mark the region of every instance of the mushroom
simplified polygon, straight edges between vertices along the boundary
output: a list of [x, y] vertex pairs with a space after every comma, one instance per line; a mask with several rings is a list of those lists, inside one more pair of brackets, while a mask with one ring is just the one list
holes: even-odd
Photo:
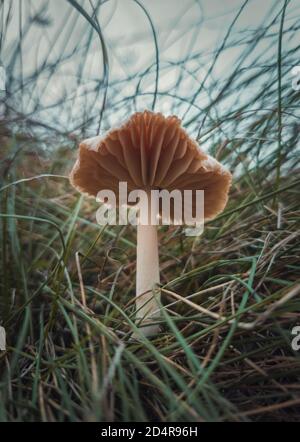
[[[203, 152], [195, 141], [190, 138], [180, 124], [180, 120], [175, 116], [164, 117], [162, 114], [146, 111], [133, 114], [128, 121], [118, 128], [110, 130], [103, 138], [99, 136], [85, 140], [79, 145], [79, 156], [70, 175], [71, 184], [80, 191], [94, 197], [103, 189], [108, 189], [113, 191], [118, 201], [119, 182], [126, 182], [129, 190], [145, 190], [149, 196], [151, 190], [164, 189], [170, 191], [177, 189], [181, 192], [185, 190], [204, 190], [204, 219], [212, 219], [223, 210], [227, 202], [231, 179], [231, 174], [217, 161]], [[154, 289], [160, 283], [158, 249], [157, 226], [152, 224], [146, 224], [138, 223], [137, 228], [136, 298], [136, 321], [141, 333], [145, 336], [156, 335], [160, 329], [157, 321], [160, 317], [160, 306], [159, 291]], [[195, 210], [195, 198], [192, 198], [192, 209]], [[150, 204], [141, 201], [140, 209], [144, 209], [143, 205]]]

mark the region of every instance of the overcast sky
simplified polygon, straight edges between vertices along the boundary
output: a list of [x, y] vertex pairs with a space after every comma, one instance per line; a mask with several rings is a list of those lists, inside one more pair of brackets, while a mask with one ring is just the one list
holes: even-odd
[[[82, 118], [83, 107], [86, 119], [88, 113], [100, 113], [102, 93], [95, 97], [94, 90], [103, 76], [103, 59], [99, 37], [86, 20], [65, 0], [42, 0], [26, 1], [12, 0], [12, 18], [7, 28], [3, 26], [10, 2], [5, 2], [2, 11], [2, 28], [4, 37], [1, 50], [1, 59], [4, 66], [19, 43], [22, 33], [22, 66], [19, 59], [14, 65], [14, 74], [16, 81], [19, 77], [26, 78], [40, 68], [45, 61], [55, 63], [59, 61], [54, 72], [42, 72], [23, 89], [22, 110], [37, 112], [35, 118], [54, 119], [56, 124], [64, 128], [76, 128]], [[159, 53], [159, 94], [155, 109], [167, 113], [177, 113], [187, 121], [195, 111], [205, 105], [211, 98], [204, 90], [190, 107], [188, 103], [205, 77], [217, 50], [222, 44], [230, 26], [234, 23], [227, 41], [228, 45], [237, 40], [247, 41], [259, 27], [281, 11], [283, 2], [275, 0], [249, 0], [237, 18], [238, 13], [245, 1], [238, 0], [140, 0], [150, 17], [155, 30]], [[151, 25], [145, 11], [133, 0], [107, 0], [98, 8], [97, 17], [103, 33], [109, 56], [109, 82], [106, 117], [109, 125], [119, 118], [123, 108], [122, 101], [138, 111], [151, 106], [155, 81], [155, 46]], [[246, 46], [242, 44], [221, 52], [205, 85], [215, 81], [215, 90], [230, 73]], [[245, 67], [251, 66], [252, 61], [268, 49], [268, 41], [261, 43], [245, 61]], [[26, 22], [39, 11], [41, 20], [47, 21], [47, 26], [36, 23], [26, 31]], [[286, 19], [287, 26], [300, 4], [296, 1], [290, 3]], [[90, 1], [84, 0], [79, 4], [91, 15], [93, 10]], [[137, 88], [142, 93], [135, 101], [131, 98], [136, 94]], [[59, 111], [54, 107], [64, 96], [64, 104], [60, 104]], [[91, 135], [95, 134], [96, 126], [90, 126]], [[273, 29], [278, 32], [278, 22]], [[173, 96], [184, 98], [186, 102]], [[284, 44], [296, 44], [290, 41]], [[94, 0], [94, 6], [99, 4]]]

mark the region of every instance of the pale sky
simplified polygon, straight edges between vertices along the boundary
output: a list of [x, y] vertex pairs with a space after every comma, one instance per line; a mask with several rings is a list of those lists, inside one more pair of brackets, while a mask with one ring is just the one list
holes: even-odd
[[[99, 38], [90, 25], [66, 0], [30, 0], [22, 2], [22, 34], [28, 20], [44, 7], [41, 17], [49, 21], [49, 26], [33, 25], [22, 39], [22, 66], [23, 78], [27, 78], [46, 62], [59, 62], [55, 70], [43, 72], [29, 82], [23, 90], [21, 105], [24, 112], [34, 112], [35, 118], [52, 123], [63, 130], [75, 130], [83, 120], [94, 116], [95, 124], [89, 124], [88, 135], [96, 135], [97, 127], [96, 121], [101, 109], [103, 91], [97, 96], [94, 91], [103, 75], [103, 60]], [[222, 51], [205, 83], [206, 88], [215, 82], [214, 89], [207, 93], [205, 88], [190, 108], [188, 104], [199, 87], [213, 61], [215, 52], [222, 44], [230, 26], [244, 2], [240, 0], [139, 0], [150, 16], [156, 33], [159, 52], [159, 72], [158, 95], [155, 110], [168, 114], [174, 112], [187, 121], [211, 100], [230, 73], [247, 44], [238, 45]], [[109, 84], [106, 109], [102, 128], [106, 129], [132, 110], [141, 110], [151, 107], [155, 82], [155, 47], [150, 23], [142, 8], [133, 0], [109, 0], [101, 3], [97, 16], [103, 33], [109, 56]], [[236, 41], [250, 42], [254, 31], [280, 13], [283, 2], [275, 0], [249, 0], [233, 26], [227, 41], [229, 47]], [[2, 63], [4, 67], [19, 43], [20, 31], [20, 1], [12, 0], [12, 18], [5, 32], [1, 53]], [[260, 44], [244, 63], [246, 69], [254, 60], [268, 50], [268, 40]], [[290, 3], [286, 16], [287, 26], [299, 5], [296, 0]], [[92, 13], [91, 3], [87, 0], [78, 1], [88, 13]], [[20, 60], [16, 60], [14, 71], [16, 83], [20, 74]], [[236, 92], [243, 99], [254, 91], [250, 90]], [[270, 31], [278, 32], [278, 20]], [[9, 2], [5, 2], [3, 16], [7, 13]], [[140, 94], [134, 102], [137, 87]], [[292, 46], [296, 42], [290, 41], [284, 43]], [[91, 44], [86, 48], [91, 35]]]

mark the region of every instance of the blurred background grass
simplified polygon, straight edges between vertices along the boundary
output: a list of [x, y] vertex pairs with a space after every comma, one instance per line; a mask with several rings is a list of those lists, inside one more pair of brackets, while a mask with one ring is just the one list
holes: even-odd
[[[292, 85], [292, 68], [299, 63], [299, 5], [297, 1], [191, 1], [35, 1], [1, 0], [1, 65], [6, 71], [6, 90], [1, 92], [0, 151], [1, 323], [7, 334], [7, 350], [0, 353], [0, 421], [81, 421], [85, 420], [130, 421], [297, 421], [300, 413], [300, 354], [291, 347], [293, 326], [299, 325], [300, 295], [299, 240], [299, 92]], [[135, 249], [136, 233], [132, 226], [102, 227], [95, 223], [96, 202], [82, 197], [71, 188], [67, 177], [75, 159], [78, 141], [108, 129], [134, 112], [146, 108], [179, 116], [189, 134], [197, 138], [203, 149], [228, 166], [235, 176], [226, 212], [207, 225], [201, 238], [186, 237], [178, 225], [159, 229], [162, 288], [162, 332], [158, 337], [138, 343], [129, 340], [134, 324]]]

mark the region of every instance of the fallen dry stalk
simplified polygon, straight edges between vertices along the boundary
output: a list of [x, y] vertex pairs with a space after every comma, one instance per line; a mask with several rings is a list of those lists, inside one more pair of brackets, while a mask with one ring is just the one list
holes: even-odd
[[[237, 322], [237, 327], [246, 330], [253, 330], [257, 325], [261, 325], [263, 323], [271, 316], [274, 311], [283, 305], [294, 297], [300, 293], [300, 284], [298, 284], [279, 300], [273, 303], [266, 311], [259, 315], [255, 321], [249, 323], [243, 322]], [[181, 301], [188, 305], [194, 309], [211, 317], [214, 319], [228, 322], [230, 324], [236, 322], [236, 319], [230, 319], [222, 315], [213, 312], [201, 306], [196, 304], [188, 299], [177, 294], [171, 291], [165, 289], [161, 289], [161, 290], [179, 301]]]

